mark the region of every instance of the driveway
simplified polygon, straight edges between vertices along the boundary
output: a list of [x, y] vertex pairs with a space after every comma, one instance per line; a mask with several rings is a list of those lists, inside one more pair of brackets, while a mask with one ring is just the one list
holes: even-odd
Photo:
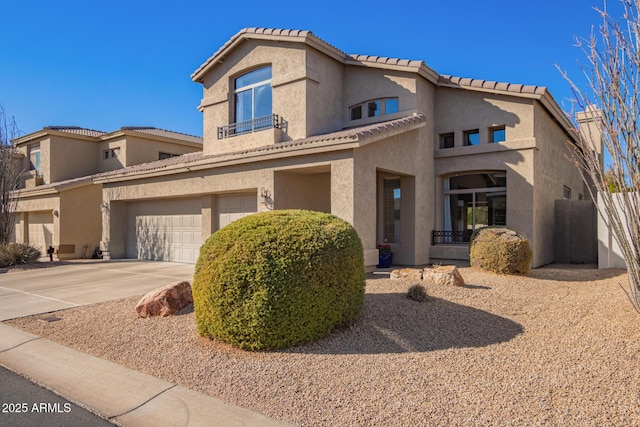
[[149, 291], [178, 280], [184, 280], [192, 282], [195, 265], [171, 262], [145, 261], [116, 261], [103, 262], [81, 262], [55, 266], [0, 273], [0, 321], [110, 300], [145, 294]]

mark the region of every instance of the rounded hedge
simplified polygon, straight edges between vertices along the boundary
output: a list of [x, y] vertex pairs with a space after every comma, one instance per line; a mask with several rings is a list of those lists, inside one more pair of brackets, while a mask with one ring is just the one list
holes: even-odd
[[363, 251], [361, 242], [354, 228], [347, 222], [333, 215], [318, 212], [295, 210], [280, 210], [254, 214], [237, 220], [213, 234], [203, 245], [196, 266], [193, 285], [194, 310], [199, 334], [206, 337], [219, 339], [246, 350], [262, 350], [288, 347], [327, 336], [337, 325], [351, 323], [359, 313], [363, 302], [365, 285]]
[[512, 230], [505, 228], [481, 228], [475, 232], [471, 239], [470, 250], [470, 263], [472, 267], [477, 267], [500, 274], [527, 274], [530, 270], [532, 258], [532, 251], [528, 241], [525, 236]]

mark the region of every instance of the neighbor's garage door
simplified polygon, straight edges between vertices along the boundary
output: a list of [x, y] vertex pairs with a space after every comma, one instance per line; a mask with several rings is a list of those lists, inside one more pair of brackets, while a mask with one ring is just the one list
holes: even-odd
[[48, 247], [52, 245], [53, 241], [53, 215], [51, 211], [45, 211], [41, 212], [30, 212], [28, 215], [28, 240], [30, 244], [37, 247], [45, 254]]
[[132, 202], [127, 205], [127, 214], [126, 247], [125, 254], [127, 258], [186, 262], [193, 263], [197, 261], [202, 240], [202, 205], [200, 199], [176, 199], [174, 200]]
[[219, 195], [216, 200], [217, 207], [218, 227], [221, 228], [227, 225], [235, 220], [257, 212], [257, 197], [256, 193], [248, 193], [246, 194], [224, 195], [225, 196]]

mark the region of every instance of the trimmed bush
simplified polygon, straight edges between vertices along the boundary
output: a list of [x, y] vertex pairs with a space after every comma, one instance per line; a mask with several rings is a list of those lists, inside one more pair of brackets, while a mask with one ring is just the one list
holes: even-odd
[[220, 339], [242, 349], [257, 350], [284, 348], [326, 336], [338, 325], [351, 323], [359, 313], [363, 302], [365, 285], [363, 251], [359, 236], [350, 224], [330, 214], [297, 210], [281, 210], [254, 214], [235, 221], [213, 234], [203, 245], [196, 266], [193, 284], [194, 311], [199, 335]]
[[528, 241], [524, 236], [517, 232], [506, 228], [482, 228], [475, 232], [470, 245], [470, 263], [472, 267], [477, 267], [500, 274], [527, 274], [530, 270], [532, 255], [532, 251]]
[[0, 245], [0, 267], [4, 267], [37, 262], [41, 256], [41, 252], [34, 247], [27, 244], [13, 242], [4, 245]]

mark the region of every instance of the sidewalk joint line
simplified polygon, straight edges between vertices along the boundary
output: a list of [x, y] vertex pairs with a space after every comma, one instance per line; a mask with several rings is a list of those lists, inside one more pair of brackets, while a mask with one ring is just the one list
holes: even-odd
[[6, 352], [14, 349], [30, 342], [41, 339], [43, 338], [38, 336], [21, 343], [18, 344], [14, 346], [4, 350], [0, 350], [0, 353]]
[[111, 420], [125, 415], [130, 413], [136, 410], [145, 405], [154, 399], [175, 387], [177, 387], [177, 384], [174, 384], [169, 387], [161, 391], [144, 402], [137, 406], [120, 414], [118, 414], [108, 417], [107, 420]]
[[44, 296], [41, 295], [28, 292], [10, 288], [2, 287], [0, 286], [1, 291], [2, 290], [13, 291], [19, 293], [50, 300], [63, 303], [72, 305], [76, 307], [80, 307], [82, 305], [58, 299]]

